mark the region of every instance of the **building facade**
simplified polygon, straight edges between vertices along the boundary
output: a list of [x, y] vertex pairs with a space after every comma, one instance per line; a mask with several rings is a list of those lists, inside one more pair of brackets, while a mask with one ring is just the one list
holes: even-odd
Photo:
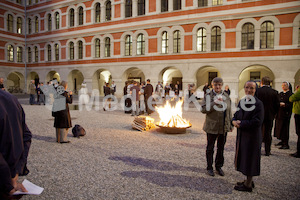
[[93, 0], [76, 0], [72, 1], [64, 0], [7, 0], [0, 2], [0, 77], [4, 77], [6, 87], [16, 91], [26, 91], [30, 81], [34, 79], [44, 83], [53, 79], [64, 80], [68, 81], [70, 89], [76, 91], [80, 89], [82, 82], [86, 82], [89, 91], [97, 89], [103, 94], [102, 90], [104, 82], [114, 81], [117, 86], [117, 95], [122, 95], [125, 80], [131, 79], [143, 81], [149, 78], [154, 85], [159, 81], [166, 83], [181, 81], [185, 89], [189, 83], [194, 83], [200, 90], [207, 81], [209, 83], [216, 76], [222, 77], [224, 81], [240, 98], [243, 94], [243, 85], [249, 79], [258, 81], [264, 76], [269, 76], [273, 81], [272, 86], [281, 92], [281, 82], [288, 81], [294, 86], [300, 84], [300, 1], [296, 0]]

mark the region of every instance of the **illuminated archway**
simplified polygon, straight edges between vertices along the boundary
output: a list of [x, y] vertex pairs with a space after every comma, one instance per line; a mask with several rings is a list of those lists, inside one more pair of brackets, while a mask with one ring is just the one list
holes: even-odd
[[212, 66], [204, 66], [200, 68], [199, 68], [197, 72], [196, 73], [196, 85], [197, 89], [201, 90], [202, 91], [205, 84], [208, 83], [210, 85], [213, 78], [217, 77], [221, 77], [221, 74], [218, 69]]
[[142, 82], [145, 81], [145, 76], [142, 70], [138, 68], [134, 67], [128, 69], [123, 73], [122, 80], [124, 82], [128, 80], [134, 80], [138, 82]]
[[99, 69], [93, 74], [92, 81], [92, 89], [96, 89], [99, 90], [99, 94], [101, 95], [105, 95], [104, 94], [103, 86], [106, 84], [104, 83], [111, 83], [112, 75], [111, 77], [111, 72], [105, 69]]
[[51, 71], [47, 74], [46, 79], [47, 82], [53, 80], [57, 80], [58, 82], [62, 81], [60, 80], [60, 76], [58, 72], [54, 71]]
[[7, 77], [7, 85], [6, 87], [9, 92], [14, 93], [21, 93], [23, 92], [25, 88], [24, 77], [20, 72], [11, 72]]
[[163, 86], [164, 85], [167, 83], [169, 83], [170, 85], [171, 81], [174, 85], [177, 83], [178, 80], [181, 85], [182, 85], [182, 76], [183, 78], [181, 71], [175, 67], [166, 67], [168, 68], [164, 68], [159, 74], [158, 80], [163, 82]]
[[84, 76], [83, 76], [82, 72], [81, 72], [78, 70], [72, 70], [68, 75], [68, 89], [72, 91], [76, 94], [77, 94], [77, 93], [81, 88], [81, 84], [82, 84], [84, 80]]

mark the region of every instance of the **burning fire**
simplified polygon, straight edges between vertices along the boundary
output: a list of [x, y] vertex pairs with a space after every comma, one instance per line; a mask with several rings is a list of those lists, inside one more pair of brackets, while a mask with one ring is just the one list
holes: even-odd
[[182, 118], [182, 108], [183, 100], [177, 102], [176, 103], [175, 107], [172, 107], [168, 100], [165, 106], [163, 107], [157, 107], [156, 109], [159, 114], [160, 119], [159, 126], [169, 127], [186, 128], [190, 127], [191, 125], [188, 121]]

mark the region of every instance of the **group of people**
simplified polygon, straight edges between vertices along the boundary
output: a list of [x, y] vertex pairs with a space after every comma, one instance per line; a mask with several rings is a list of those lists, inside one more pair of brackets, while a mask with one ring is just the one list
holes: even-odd
[[[40, 105], [41, 104], [45, 105], [45, 96], [41, 88], [44, 85], [43, 82], [35, 84], [35, 80], [31, 80], [29, 87], [29, 92], [30, 96], [29, 101], [30, 105], [34, 105], [36, 104]], [[35, 94], [37, 98], [35, 101]]]
[[[170, 84], [168, 83], [167, 82], [164, 88], [163, 85], [159, 80], [158, 83], [155, 88], [155, 93], [161, 97], [166, 97], [170, 96], [170, 92], [174, 92], [175, 97], [176, 96], [179, 96], [180, 91], [182, 91], [182, 85], [179, 80], [178, 82], [177, 80], [176, 84], [173, 84], [172, 80], [171, 82], [170, 80]], [[164, 93], [163, 91], [164, 89]]]
[[274, 134], [281, 142], [275, 145], [281, 145], [280, 149], [288, 149], [289, 129], [292, 109], [295, 115], [296, 133], [298, 135], [297, 152], [292, 154], [293, 157], [300, 158], [300, 152], [299, 130], [300, 122], [300, 91], [299, 87], [294, 95], [292, 92], [291, 85], [287, 82], [282, 83], [283, 92], [279, 93], [270, 87], [271, 81], [269, 77], [263, 77], [261, 83], [261, 87], [257, 88], [256, 82], [252, 81], [247, 81], [244, 86], [245, 97], [240, 100], [237, 109], [232, 118], [231, 109], [231, 101], [228, 92], [222, 90], [223, 82], [221, 78], [217, 77], [212, 80], [212, 90], [206, 90], [206, 93], [201, 104], [202, 108], [201, 112], [205, 114], [205, 120], [203, 128], [207, 135], [206, 157], [207, 161], [207, 174], [211, 176], [215, 176], [213, 168], [213, 158], [215, 142], [217, 141], [217, 152], [215, 160], [215, 168], [217, 173], [221, 176], [226, 175], [222, 169], [224, 162], [224, 148], [226, 141], [227, 133], [232, 131], [235, 126], [237, 129], [235, 164], [236, 169], [246, 176], [246, 181], [237, 182], [234, 188], [234, 190], [251, 192], [254, 187], [253, 176], [260, 176], [261, 148], [263, 141], [265, 144], [265, 156], [271, 156], [271, 149], [273, 120], [276, 118]]

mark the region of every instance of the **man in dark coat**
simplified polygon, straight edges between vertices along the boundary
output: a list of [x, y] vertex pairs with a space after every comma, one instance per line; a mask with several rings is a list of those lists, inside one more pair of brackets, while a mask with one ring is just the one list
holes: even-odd
[[21, 183], [18, 183], [18, 175], [22, 173], [25, 165], [27, 161], [28, 154], [31, 142], [32, 135], [25, 122], [25, 114], [22, 107], [16, 98], [10, 94], [0, 89], [0, 199], [4, 199], [3, 195], [13, 194], [16, 190], [21, 190], [26, 192], [26, 190]]
[[278, 92], [270, 87], [271, 79], [267, 76], [262, 78], [262, 87], [257, 89], [255, 94], [257, 98], [263, 102], [264, 108], [264, 120], [262, 128], [263, 141], [265, 144], [265, 155], [268, 156], [271, 154], [271, 149], [272, 137], [271, 133], [272, 131], [274, 118], [278, 111], [280, 105], [279, 101]]
[[247, 81], [244, 87], [246, 97], [239, 102], [237, 111], [234, 115], [232, 123], [237, 129], [236, 149], [235, 162], [236, 170], [241, 172], [247, 177], [246, 181], [242, 182], [237, 182], [237, 184], [234, 188], [235, 190], [242, 191], [252, 192], [252, 188], [255, 186], [252, 180], [253, 176], [260, 176], [261, 145], [262, 137], [261, 131], [261, 127], [263, 122], [264, 114], [264, 109], [263, 104], [258, 98], [254, 96], [256, 88], [256, 83], [251, 81]]
[[152, 96], [153, 92], [153, 87], [151, 83], [150, 84], [150, 79], [147, 79], [147, 83], [144, 90], [144, 97], [145, 101], [146, 111], [148, 114], [149, 116], [152, 112], [151, 109], [149, 107], [148, 103], [148, 99]]

